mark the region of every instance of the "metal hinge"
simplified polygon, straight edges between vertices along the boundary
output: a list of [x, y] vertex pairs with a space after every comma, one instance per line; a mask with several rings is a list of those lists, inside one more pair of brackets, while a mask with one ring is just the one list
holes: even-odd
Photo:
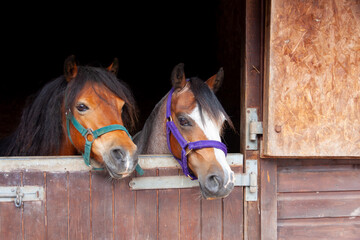
[[0, 187], [0, 202], [14, 202], [16, 207], [20, 208], [25, 201], [40, 201], [44, 199], [44, 188], [39, 186], [22, 186], [24, 187], [17, 186], [14, 186], [10, 187]]
[[262, 122], [258, 121], [257, 109], [255, 108], [247, 108], [246, 115], [246, 150], [258, 150], [258, 135], [262, 135], [263, 133], [263, 126]]

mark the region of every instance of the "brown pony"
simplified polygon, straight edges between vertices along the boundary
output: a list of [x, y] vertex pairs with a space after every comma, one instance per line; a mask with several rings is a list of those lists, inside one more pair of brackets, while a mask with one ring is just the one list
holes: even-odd
[[[113, 178], [120, 178], [128, 176], [135, 168], [138, 162], [137, 149], [125, 127], [133, 128], [137, 119], [135, 101], [127, 85], [116, 77], [118, 66], [117, 58], [107, 69], [87, 66], [77, 66], [74, 55], [65, 60], [64, 69], [64, 75], [47, 84], [39, 93], [32, 104], [24, 110], [20, 123], [16, 131], [10, 136], [0, 142], [0, 156], [20, 156], [71, 155], [84, 152], [84, 160], [88, 149], [87, 165], [90, 165], [90, 158], [97, 167], [105, 167]], [[106, 126], [117, 126], [104, 133], [96, 132], [98, 129], [107, 130]], [[83, 128], [83, 132], [79, 132], [78, 125]], [[86, 150], [86, 143], [91, 146]]]
[[[142, 131], [135, 136], [134, 141], [137, 145], [139, 154], [161, 154], [172, 153], [175, 158], [182, 164], [180, 159], [187, 158], [187, 161], [183, 167], [184, 173], [193, 178], [198, 178], [202, 195], [207, 199], [219, 198], [227, 196], [232, 190], [234, 186], [235, 177], [226, 160], [226, 148], [221, 142], [221, 132], [226, 120], [231, 127], [233, 127], [232, 123], [228, 116], [214, 94], [219, 88], [223, 80], [223, 71], [221, 68], [218, 73], [205, 82], [197, 78], [186, 79], [182, 63], [173, 68], [171, 77], [173, 89], [158, 103], [147, 120]], [[168, 121], [173, 122], [178, 130], [178, 134], [174, 134], [175, 130], [169, 134]], [[209, 143], [220, 147], [205, 146], [199, 149], [191, 149], [191, 143], [202, 145], [209, 145]], [[179, 137], [177, 138], [173, 135], [181, 135], [180, 140], [182, 144], [179, 143]], [[185, 173], [184, 168], [189, 170], [189, 174]], [[225, 148], [225, 150], [221, 150], [218, 148]]]

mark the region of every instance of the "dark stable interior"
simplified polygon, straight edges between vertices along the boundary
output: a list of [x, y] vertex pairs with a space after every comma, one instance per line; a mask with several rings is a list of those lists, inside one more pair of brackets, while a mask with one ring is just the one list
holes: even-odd
[[220, 67], [224, 67], [225, 76], [223, 84], [217, 94], [219, 100], [232, 120], [237, 131], [226, 128], [223, 140], [228, 147], [228, 152], [240, 152], [240, 92], [241, 70], [243, 58], [243, 7], [241, 1], [219, 1], [180, 1], [132, 3], [124, 3], [118, 2], [114, 5], [97, 2], [93, 5], [83, 6], [68, 6], [64, 3], [47, 6], [12, 6], [6, 20], [3, 21], [2, 40], [2, 69], [0, 103], [0, 138], [8, 135], [15, 129], [20, 119], [21, 112], [29, 96], [36, 94], [46, 83], [63, 74], [64, 60], [73, 53], [80, 65], [90, 64], [107, 67], [116, 56], [120, 63], [118, 77], [128, 83], [132, 90], [138, 105], [140, 114], [138, 130], [142, 128], [143, 124], [155, 105], [171, 88], [170, 74], [174, 66], [182, 61], [185, 65], [186, 77], [196, 76], [204, 80], [215, 74]]

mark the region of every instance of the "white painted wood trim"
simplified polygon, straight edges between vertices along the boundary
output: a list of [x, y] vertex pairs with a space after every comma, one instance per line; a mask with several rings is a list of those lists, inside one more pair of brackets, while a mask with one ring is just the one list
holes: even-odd
[[[38, 171], [45, 172], [70, 172], [89, 171], [92, 169], [85, 165], [83, 158], [80, 156], [35, 156], [33, 157], [0, 157], [0, 172]], [[139, 164], [144, 170], [148, 169], [161, 168], [180, 168], [180, 166], [174, 158], [170, 155], [139, 155]], [[227, 157], [227, 161], [231, 167], [242, 166], [243, 164], [243, 155], [239, 153], [230, 153]]]

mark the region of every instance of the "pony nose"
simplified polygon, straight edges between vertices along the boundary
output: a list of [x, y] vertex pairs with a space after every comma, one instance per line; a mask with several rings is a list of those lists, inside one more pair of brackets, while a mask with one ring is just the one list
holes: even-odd
[[124, 150], [120, 148], [114, 148], [110, 150], [110, 153], [112, 157], [115, 161], [116, 162], [125, 162], [126, 160], [126, 154]]
[[208, 176], [206, 180], [204, 185], [207, 191], [212, 194], [216, 194], [220, 190], [223, 185], [223, 179], [219, 176], [215, 174]]

